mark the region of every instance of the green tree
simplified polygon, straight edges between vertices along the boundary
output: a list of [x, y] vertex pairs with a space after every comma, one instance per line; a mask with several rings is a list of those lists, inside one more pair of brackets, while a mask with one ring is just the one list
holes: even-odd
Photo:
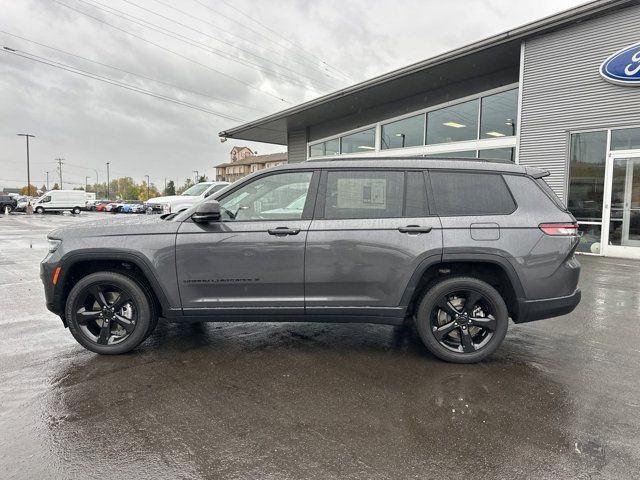
[[47, 190], [46, 185], [42, 185], [40, 189], [41, 192], [46, 192]]
[[149, 184], [148, 195], [147, 197], [147, 183], [143, 181], [140, 187], [140, 192], [137, 198], [140, 200], [146, 201], [150, 198], [154, 198], [160, 196], [159, 192], [153, 183]]
[[54, 183], [54, 186], [53, 184], [52, 190], [59, 190], [60, 188], [58, 184], [59, 183]]
[[165, 189], [163, 193], [163, 195], [167, 196], [176, 195], [176, 191], [175, 184], [173, 180], [169, 180], [167, 184]]
[[209, 181], [208, 180], [207, 176], [205, 175], [201, 175], [198, 180], [198, 183], [205, 182]]
[[191, 178], [187, 178], [185, 181], [185, 182], [179, 189], [178, 187], [177, 193], [178, 195], [183, 193], [183, 192], [189, 188], [194, 185], [194, 184]]

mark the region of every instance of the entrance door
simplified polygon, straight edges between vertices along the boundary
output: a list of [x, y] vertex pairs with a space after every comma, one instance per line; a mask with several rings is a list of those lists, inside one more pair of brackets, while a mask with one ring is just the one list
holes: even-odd
[[608, 223], [606, 249], [607, 254], [627, 257], [640, 258], [640, 218], [640, 156], [613, 156], [609, 173], [610, 184], [607, 209], [608, 217]]

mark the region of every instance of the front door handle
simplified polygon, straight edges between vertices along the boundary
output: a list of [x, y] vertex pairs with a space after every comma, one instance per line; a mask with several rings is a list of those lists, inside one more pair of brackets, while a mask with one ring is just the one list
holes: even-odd
[[428, 233], [432, 230], [431, 226], [409, 225], [407, 226], [398, 228], [399, 232], [404, 233], [413, 234]]
[[274, 229], [268, 229], [268, 233], [271, 235], [277, 236], [296, 235], [300, 232], [300, 228], [278, 227]]

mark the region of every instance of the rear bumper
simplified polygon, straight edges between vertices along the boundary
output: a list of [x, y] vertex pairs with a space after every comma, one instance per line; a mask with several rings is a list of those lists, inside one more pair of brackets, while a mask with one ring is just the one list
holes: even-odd
[[532, 300], [528, 300], [518, 299], [518, 316], [514, 320], [515, 323], [522, 323], [549, 318], [565, 315], [573, 311], [579, 303], [581, 299], [581, 291], [578, 287], [571, 295], [561, 297]]

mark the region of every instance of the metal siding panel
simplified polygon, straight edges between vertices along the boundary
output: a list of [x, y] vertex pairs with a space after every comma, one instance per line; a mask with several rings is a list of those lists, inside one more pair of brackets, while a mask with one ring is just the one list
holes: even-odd
[[305, 129], [288, 132], [288, 162], [293, 163], [304, 162], [307, 158], [307, 134]]
[[639, 89], [615, 85], [607, 82], [599, 76], [599, 65], [610, 55], [622, 48], [637, 42], [640, 37], [640, 6], [633, 6], [604, 16], [526, 41], [522, 87], [523, 93], [519, 164], [539, 166], [550, 171], [552, 176], [545, 178], [551, 187], [563, 200], [565, 195], [569, 131], [640, 124], [640, 103], [638, 99]]

